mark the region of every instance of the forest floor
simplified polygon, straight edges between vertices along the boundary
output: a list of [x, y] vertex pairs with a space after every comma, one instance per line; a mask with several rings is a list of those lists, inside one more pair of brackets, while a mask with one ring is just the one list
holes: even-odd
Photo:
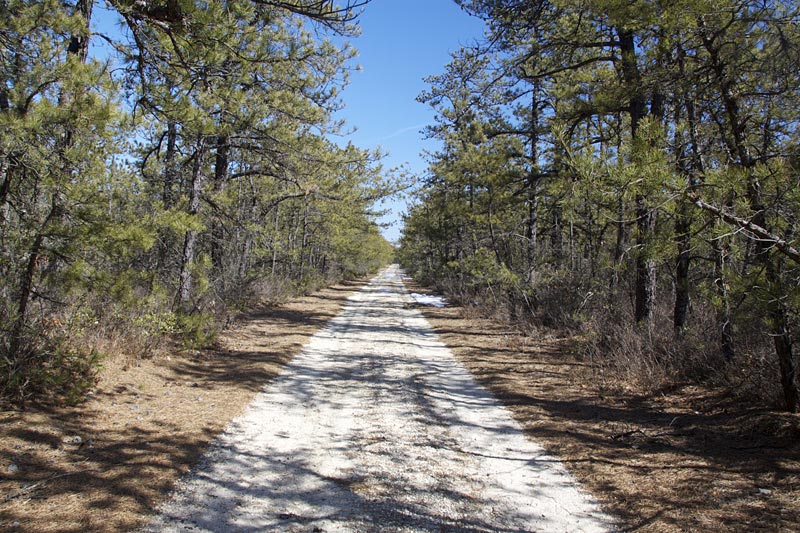
[[[571, 473], [604, 504], [606, 511], [617, 517], [626, 532], [753, 532], [800, 531], [800, 416], [749, 405], [733, 399], [723, 390], [680, 385], [646, 397], [634, 394], [610, 393], [596, 386], [591, 366], [575, 356], [574, 339], [530, 337], [507, 325], [477, 316], [460, 307], [426, 307], [423, 312], [438, 334], [474, 375], [511, 409], [530, 437], [566, 464]], [[411, 284], [413, 290], [424, 292], [425, 288]]]
[[97, 388], [79, 407], [30, 407], [24, 411], [0, 412], [0, 531], [41, 532], [91, 532], [126, 531], [140, 526], [181, 475], [188, 471], [230, 420], [241, 414], [266, 383], [276, 376], [318, 330], [337, 315], [351, 293], [364, 283], [354, 282], [338, 285], [286, 303], [254, 311], [220, 336], [217, 349], [201, 351], [180, 350], [148, 360], [130, 360], [123, 356], [106, 359]]
[[[800, 418], [732, 401], [719, 391], [682, 386], [648, 397], [603, 392], [591, 382], [591, 368], [572, 355], [570, 340], [533, 338], [495, 321], [475, 317], [460, 307], [435, 308], [411, 305], [422, 310], [441, 338], [465, 365], [510, 408], [531, 438], [560, 460], [628, 531], [800, 531]], [[95, 393], [79, 408], [37, 408], [0, 414], [0, 529], [7, 531], [106, 531], [138, 528], [179, 478], [200, 456], [212, 440], [301, 349], [312, 335], [335, 317], [358, 283], [337, 286], [277, 307], [254, 313], [220, 338], [220, 349], [200, 352], [179, 352], [145, 361], [108, 360]]]

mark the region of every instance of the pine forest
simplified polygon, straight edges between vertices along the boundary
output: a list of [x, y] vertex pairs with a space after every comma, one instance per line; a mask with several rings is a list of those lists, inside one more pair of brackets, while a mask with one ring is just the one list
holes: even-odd
[[0, 530], [9, 532], [208, 531], [719, 532], [800, 530], [800, 0], [0, 0]]
[[[335, 118], [354, 51], [329, 39], [354, 33], [358, 1], [334, 10], [326, 2], [258, 0], [215, 2], [80, 1], [9, 1], [0, 2], [1, 75], [0, 98], [0, 391], [5, 400], [19, 403], [31, 398], [77, 399], [90, 386], [104, 347], [124, 346], [143, 355], [164, 335], [177, 335], [189, 344], [206, 344], [230, 314], [259, 298], [267, 300], [310, 289], [344, 277], [362, 275], [389, 261], [393, 252], [376, 225], [375, 203], [393, 190], [375, 151], [335, 142], [343, 127]], [[110, 10], [117, 24], [113, 34], [90, 33], [91, 20], [100, 10]]]
[[[442, 73], [429, 76], [419, 100], [434, 109], [436, 120], [424, 133], [439, 142], [406, 217], [396, 257], [411, 274], [459, 301], [528, 328], [553, 328], [578, 334], [580, 349], [605, 378], [651, 390], [683, 378], [724, 384], [739, 394], [797, 410], [799, 401], [797, 353], [800, 250], [797, 245], [800, 33], [797, 4], [786, 1], [715, 0], [666, 2], [458, 0], [459, 7], [487, 24], [484, 38], [458, 49]], [[376, 202], [410, 185], [381, 166], [381, 151], [338, 141], [346, 127], [335, 117], [356, 51], [342, 39], [357, 34], [356, 18], [366, 1], [337, 6], [312, 1], [240, 0], [222, 2], [3, 1], [0, 103], [0, 227], [2, 394], [13, 403], [40, 396], [78, 397], [89, 385], [109, 338], [143, 351], [167, 334], [202, 346], [237, 311], [253, 303], [370, 272], [391, 260], [395, 250], [379, 232]], [[117, 30], [107, 35], [89, 30], [99, 8], [114, 15]]]
[[649, 392], [685, 380], [723, 385], [744, 399], [766, 401], [793, 412], [798, 409], [798, 359], [794, 341], [798, 333], [800, 254], [797, 244], [800, 94], [800, 9], [796, 2], [767, 0], [585, 1], [457, 0], [462, 9], [487, 22], [486, 38], [456, 51], [443, 73], [427, 78], [429, 88], [418, 98], [436, 110], [436, 120], [426, 134], [441, 141], [441, 149], [429, 155], [430, 171], [408, 216], [400, 248], [401, 263], [414, 275], [465, 302], [533, 328], [558, 328], [576, 332], [582, 354], [596, 366], [598, 378]]

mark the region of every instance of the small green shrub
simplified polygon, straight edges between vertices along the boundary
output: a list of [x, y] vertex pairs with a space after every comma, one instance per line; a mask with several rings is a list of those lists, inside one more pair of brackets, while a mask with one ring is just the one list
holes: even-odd
[[182, 342], [186, 348], [193, 349], [198, 349], [210, 346], [215, 342], [219, 331], [219, 324], [212, 315], [203, 313], [177, 315], [178, 333]]
[[101, 353], [91, 347], [78, 343], [57, 329], [48, 331], [38, 329], [29, 331], [19, 343], [16, 353], [11, 354], [5, 349], [0, 364], [0, 388], [3, 402], [16, 405], [20, 405], [35, 398], [36, 402], [77, 404], [95, 384], [102, 357]]
[[134, 317], [131, 321], [132, 325], [142, 329], [143, 334], [149, 336], [174, 334], [180, 330], [180, 322], [178, 317], [173, 311], [149, 311], [141, 315]]

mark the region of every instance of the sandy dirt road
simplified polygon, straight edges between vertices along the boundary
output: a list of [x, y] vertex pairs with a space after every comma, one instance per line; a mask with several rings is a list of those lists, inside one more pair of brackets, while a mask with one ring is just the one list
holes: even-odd
[[220, 437], [200, 465], [184, 479], [145, 531], [336, 531], [590, 532], [614, 530], [613, 523], [555, 460], [526, 438], [510, 415], [439, 342], [405, 290], [399, 268], [392, 265], [355, 295], [337, 318], [313, 338], [307, 346]]

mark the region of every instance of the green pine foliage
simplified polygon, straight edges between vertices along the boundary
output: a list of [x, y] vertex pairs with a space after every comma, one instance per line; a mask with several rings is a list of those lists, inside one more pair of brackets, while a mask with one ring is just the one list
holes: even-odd
[[[797, 201], [800, 47], [797, 3], [781, 1], [715, 0], [700, 2], [590, 2], [457, 0], [464, 9], [488, 22], [487, 40], [456, 52], [443, 74], [429, 78], [430, 88], [419, 97], [437, 111], [437, 122], [428, 132], [443, 144], [431, 158], [430, 175], [406, 221], [399, 255], [406, 268], [463, 300], [517, 321], [578, 330], [591, 357], [613, 386], [627, 386], [633, 381], [649, 390], [687, 380], [721, 380], [735, 392], [778, 403], [793, 411], [798, 409], [798, 369], [793, 341], [798, 333], [800, 255], [796, 254], [800, 205]], [[640, 379], [631, 377], [633, 367], [641, 370]], [[758, 369], [743, 378], [742, 368]]]
[[70, 2], [12, 0], [0, 3], [0, 360], [0, 400], [20, 404], [29, 401], [79, 401], [93, 381], [105, 352], [125, 344], [134, 356], [150, 354], [168, 336], [195, 347], [210, 342], [231, 312], [251, 304], [275, 285], [300, 290], [373, 271], [390, 260], [394, 249], [380, 236], [372, 204], [396, 189], [393, 177], [381, 169], [377, 154], [351, 146], [341, 147], [327, 140], [342, 127], [333, 117], [354, 50], [326, 39], [325, 33], [354, 34], [355, 2], [334, 10], [324, 3], [239, 0], [158, 4], [121, 1], [109, 2], [121, 30], [109, 35], [91, 33], [94, 0]]

